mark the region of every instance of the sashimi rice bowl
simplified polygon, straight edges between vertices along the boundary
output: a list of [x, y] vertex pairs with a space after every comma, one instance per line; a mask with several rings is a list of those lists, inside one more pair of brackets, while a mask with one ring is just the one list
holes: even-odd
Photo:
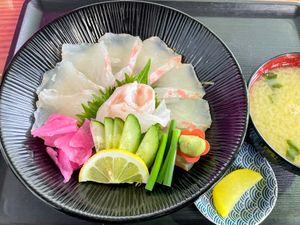
[[245, 136], [248, 118], [247, 89], [238, 64], [229, 49], [215, 34], [193, 18], [174, 9], [157, 4], [137, 1], [110, 1], [83, 7], [56, 19], [42, 28], [27, 41], [16, 54], [5, 71], [0, 92], [0, 120], [1, 152], [11, 169], [28, 190], [40, 199], [54, 208], [73, 216], [100, 221], [137, 221], [158, 217], [175, 211], [193, 202], [220, 178], [235, 157]]
[[[91, 182], [107, 184], [115, 184], [127, 183], [135, 185], [145, 183], [145, 190], [152, 191], [156, 185], [172, 186], [173, 175], [175, 166], [179, 167], [182, 173], [188, 173], [192, 166], [209, 152], [210, 146], [205, 137], [205, 132], [212, 125], [209, 102], [203, 99], [205, 91], [194, 70], [193, 65], [182, 62], [182, 56], [178, 54], [158, 37], [154, 36], [142, 41], [140, 37], [127, 34], [106, 33], [95, 43], [73, 44], [63, 44], [61, 48], [61, 61], [56, 64], [54, 68], [45, 72], [40, 85], [36, 91], [38, 98], [34, 115], [34, 123], [31, 129], [31, 133], [34, 137], [43, 139], [46, 151], [62, 175], [62, 181], [67, 184], [72, 176], [78, 176], [78, 182]], [[72, 173], [79, 169], [79, 175]]]

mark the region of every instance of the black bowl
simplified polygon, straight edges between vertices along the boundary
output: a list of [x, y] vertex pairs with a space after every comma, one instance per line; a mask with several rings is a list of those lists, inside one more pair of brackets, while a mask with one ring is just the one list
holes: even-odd
[[[2, 153], [10, 167], [23, 184], [34, 194], [48, 204], [66, 213], [85, 218], [104, 221], [135, 221], [157, 217], [176, 210], [191, 203], [215, 183], [224, 173], [234, 158], [243, 141], [248, 123], [248, 104], [246, 86], [237, 62], [230, 51], [218, 37], [196, 20], [189, 16], [176, 10], [156, 4], [141, 2], [117, 2], [113, 1], [92, 5], [78, 9], [58, 19], [44, 27], [28, 40], [14, 58], [5, 73], [1, 89], [0, 116]], [[187, 173], [176, 168], [172, 188], [168, 188], [158, 185], [153, 192], [146, 192], [143, 186], [136, 187], [132, 185], [105, 185], [90, 183], [78, 183], [78, 177], [75, 173], [69, 183], [64, 184], [61, 174], [46, 153], [45, 147], [40, 139], [34, 138], [30, 134], [37, 97], [35, 92], [42, 79], [43, 73], [54, 67], [61, 57], [61, 47], [63, 43], [96, 42], [105, 32], [126, 33], [139, 36], [143, 39], [153, 36], [158, 36], [170, 46], [183, 56], [184, 61], [193, 65], [200, 81], [210, 81], [215, 84], [206, 88], [207, 93], [205, 97], [209, 102], [213, 121], [212, 126], [207, 133], [207, 138], [211, 145], [211, 151], [196, 164], [191, 171]]]

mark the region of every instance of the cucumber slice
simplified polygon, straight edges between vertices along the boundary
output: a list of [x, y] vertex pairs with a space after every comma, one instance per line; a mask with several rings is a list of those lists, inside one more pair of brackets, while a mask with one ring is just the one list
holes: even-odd
[[138, 120], [133, 114], [129, 114], [126, 119], [124, 125], [120, 142], [119, 147], [121, 149], [129, 151], [135, 153], [140, 143], [141, 137], [141, 128]]
[[119, 118], [115, 118], [114, 120], [113, 137], [113, 148], [119, 148], [120, 141], [124, 125], [124, 121], [123, 120]]
[[180, 151], [184, 153], [189, 156], [194, 157], [198, 156], [204, 152], [206, 148], [206, 144], [205, 140], [197, 136], [187, 135], [181, 135], [179, 139], [179, 141]]
[[113, 132], [114, 124], [114, 120], [111, 118], [106, 117], [104, 120], [105, 136], [105, 147], [106, 149], [110, 149], [113, 148]]
[[148, 130], [145, 135], [140, 144], [136, 153], [137, 155], [141, 157], [147, 166], [149, 168], [152, 164], [155, 158], [159, 145], [159, 130], [158, 126], [154, 125], [152, 125]]
[[98, 152], [100, 150], [105, 148], [105, 132], [104, 125], [98, 121], [94, 120], [92, 120], [90, 124], [90, 128], [91, 130], [92, 136], [96, 151]]

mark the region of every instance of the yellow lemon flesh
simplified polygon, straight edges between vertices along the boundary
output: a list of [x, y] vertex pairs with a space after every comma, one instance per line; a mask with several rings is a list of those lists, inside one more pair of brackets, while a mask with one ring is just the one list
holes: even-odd
[[108, 150], [102, 150], [98, 152], [89, 159], [83, 166], [80, 171], [79, 176], [79, 182], [91, 181], [99, 183], [146, 183], [150, 174], [146, 165], [140, 157], [130, 152], [124, 150], [112, 149]]
[[244, 193], [252, 187], [258, 182], [262, 179], [262, 176], [258, 173], [249, 169], [239, 169], [232, 172], [227, 175], [218, 183], [214, 186], [212, 194], [213, 198], [213, 203], [218, 213], [223, 217], [227, 217], [236, 204]]

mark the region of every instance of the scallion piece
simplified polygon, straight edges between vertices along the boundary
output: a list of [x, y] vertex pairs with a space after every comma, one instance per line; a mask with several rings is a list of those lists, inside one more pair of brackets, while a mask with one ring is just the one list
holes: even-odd
[[[163, 184], [164, 179], [167, 166], [168, 162], [167, 164], [168, 160], [168, 153], [164, 160], [164, 162], [159, 172], [158, 178], [157, 178], [156, 182], [160, 184]], [[168, 151], [168, 149], [166, 148], [165, 155]]]
[[167, 143], [168, 135], [164, 133], [161, 138], [160, 145], [156, 156], [155, 161], [152, 167], [151, 172], [146, 185], [145, 188], [146, 189], [150, 191], [152, 191], [158, 176], [159, 170], [160, 170], [166, 148]]
[[300, 150], [291, 140], [287, 140], [287, 143], [289, 147], [286, 153], [286, 156], [289, 160], [294, 161], [295, 157], [300, 154]]
[[276, 84], [272, 84], [271, 87], [272, 88], [277, 88], [277, 89], [282, 87], [283, 86], [279, 83], [274, 83]]
[[168, 133], [167, 150], [168, 149], [169, 149], [171, 143], [172, 135], [173, 130], [176, 128], [176, 124], [177, 125], [175, 120], [171, 120]]
[[268, 95], [268, 97], [271, 103], [272, 103], [273, 105], [274, 101], [272, 97], [272, 95]]
[[296, 149], [289, 147], [286, 153], [286, 156], [289, 160], [294, 161], [296, 156], [298, 155], [298, 153]]
[[168, 138], [166, 148], [166, 150], [164, 154], [164, 162], [162, 167], [161, 168], [156, 182], [162, 184], [164, 180], [166, 170], [167, 166], [168, 158], [168, 153], [171, 141], [173, 131], [176, 127], [176, 122], [175, 120], [171, 120], [168, 133]]
[[264, 78], [268, 80], [275, 79], [277, 78], [277, 74], [276, 74], [272, 72], [266, 72], [268, 73], [264, 73], [263, 76]]
[[287, 145], [288, 143], [289, 147], [295, 149], [298, 153], [299, 154], [300, 154], [300, 150], [291, 140], [287, 140]]
[[179, 139], [181, 131], [178, 129], [174, 129], [172, 133], [172, 137], [170, 147], [168, 152], [167, 161], [167, 166], [164, 179], [163, 184], [170, 187], [172, 182], [174, 169], [175, 165], [176, 157], [176, 153]]

